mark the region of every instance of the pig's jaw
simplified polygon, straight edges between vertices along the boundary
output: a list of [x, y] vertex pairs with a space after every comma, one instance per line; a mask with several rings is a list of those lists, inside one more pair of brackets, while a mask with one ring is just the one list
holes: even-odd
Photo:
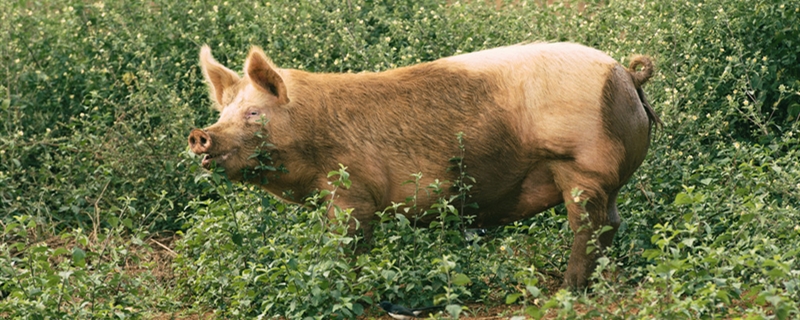
[[234, 148], [224, 153], [214, 154], [205, 154], [202, 160], [202, 167], [206, 169], [210, 169], [213, 160], [218, 164], [216, 165], [222, 165], [224, 161], [226, 161], [229, 157], [237, 152], [239, 148]]

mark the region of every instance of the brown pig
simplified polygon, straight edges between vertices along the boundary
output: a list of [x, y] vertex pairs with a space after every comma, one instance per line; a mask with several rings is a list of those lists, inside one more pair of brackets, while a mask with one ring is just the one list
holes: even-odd
[[[350, 74], [316, 73], [276, 67], [258, 47], [251, 50], [244, 64], [244, 77], [215, 61], [208, 46], [201, 49], [200, 60], [213, 102], [221, 114], [217, 123], [205, 129], [193, 129], [188, 139], [192, 152], [205, 155], [201, 164], [208, 169], [213, 161], [224, 169], [230, 179], [256, 184], [269, 192], [292, 202], [317, 190], [331, 189], [327, 173], [347, 165], [352, 187], [337, 191], [336, 205], [350, 209], [368, 238], [375, 213], [414, 194], [414, 185], [404, 184], [415, 173], [422, 173], [421, 185], [427, 185], [436, 179], [454, 181], [450, 159], [461, 154], [455, 135], [463, 132], [465, 150], [463, 156], [466, 173], [475, 179], [469, 198], [479, 206], [471, 212], [475, 227], [499, 225], [523, 219], [565, 202], [570, 226], [576, 233], [565, 277], [565, 287], [583, 287], [594, 266], [597, 250], [587, 255], [587, 242], [601, 226], [613, 227], [599, 237], [600, 249], [609, 246], [621, 221], [616, 205], [617, 194], [646, 156], [652, 127], [661, 123], [640, 89], [651, 76], [654, 68], [648, 57], [636, 56], [627, 70], [601, 51], [571, 43], [539, 43], [508, 46], [451, 57], [383, 72]], [[423, 207], [435, 200], [420, 196], [417, 205]], [[256, 170], [265, 164], [281, 170]], [[584, 190], [575, 198], [573, 189]]]

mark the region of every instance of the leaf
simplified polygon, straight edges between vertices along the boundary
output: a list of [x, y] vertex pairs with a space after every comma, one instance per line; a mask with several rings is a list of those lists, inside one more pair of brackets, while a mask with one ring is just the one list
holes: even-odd
[[126, 218], [122, 220], [123, 225], [128, 228], [131, 229], [133, 229], [132, 223], [133, 224], [132, 220], [130, 218]]
[[20, 224], [15, 222], [12, 222], [5, 226], [4, 231], [4, 233], [8, 234], [12, 230], [18, 227], [19, 227]]
[[543, 310], [535, 306], [532, 305], [525, 308], [525, 314], [535, 319], [541, 319], [544, 315]]
[[243, 236], [238, 232], [233, 232], [231, 236], [232, 241], [238, 246], [242, 246], [243, 242]]
[[505, 303], [507, 304], [511, 304], [515, 303], [522, 294], [520, 293], [514, 293], [516, 294], [511, 294], [506, 297], [506, 299]]
[[792, 103], [788, 108], [788, 115], [790, 119], [796, 119], [799, 115], [800, 117], [800, 104], [796, 103]]
[[74, 247], [73, 250], [72, 254], [72, 258], [74, 265], [80, 267], [84, 267], [85, 265], [85, 259], [86, 255], [85, 251], [78, 247]]
[[471, 279], [470, 281], [469, 277], [462, 273], [457, 273], [453, 279], [453, 283], [456, 285], [461, 286], [463, 286], [471, 282]]
[[392, 270], [382, 270], [381, 272], [381, 276], [389, 282], [391, 282], [396, 276], [396, 272]]
[[398, 221], [399, 221], [398, 224], [402, 226], [405, 226], [410, 225], [410, 221], [404, 215], [400, 213], [396, 213], [395, 216]]
[[740, 221], [743, 223], [747, 223], [752, 220], [755, 216], [755, 214], [753, 213], [749, 213], [741, 215]]
[[735, 194], [739, 196], [745, 196], [749, 194], [750, 192], [749, 188], [741, 187], [740, 187], [736, 189]]
[[655, 249], [646, 249], [642, 254], [642, 256], [649, 260], [652, 260], [662, 255], [662, 251]]
[[65, 280], [67, 280], [73, 273], [73, 271], [61, 271], [59, 272], [58, 273], [59, 277]]
[[143, 245], [144, 243], [141, 238], [137, 237], [132, 237], [130, 242], [136, 245]]
[[674, 204], [678, 205], [689, 204], [693, 203], [693, 201], [692, 197], [685, 193], [681, 192], [676, 197], [673, 203]]
[[36, 246], [35, 246], [31, 249], [30, 250], [32, 254], [42, 253], [47, 251], [48, 247], [44, 245], [38, 245]]
[[107, 220], [111, 227], [115, 229], [118, 226], [119, 222], [119, 218], [115, 217], [116, 216], [112, 216], [107, 219]]
[[50, 255], [54, 257], [57, 256], [69, 253], [69, 252], [66, 248], [60, 247], [56, 249], [55, 249], [53, 253]]
[[461, 306], [457, 304], [451, 304], [446, 306], [446, 309], [451, 316], [452, 317], [456, 319], [458, 319], [462, 310], [462, 306]]
[[727, 304], [730, 304], [731, 302], [728, 291], [724, 290], [721, 290], [717, 292], [717, 297]]
[[541, 293], [539, 288], [536, 286], [529, 285], [525, 287], [531, 294], [532, 297], [536, 297], [540, 296]]
[[352, 310], [355, 315], [359, 316], [363, 314], [364, 312], [364, 308], [361, 304], [357, 303], [354, 303], [352, 306]]
[[290, 258], [287, 264], [292, 269], [297, 269], [298, 265], [298, 263], [295, 258]]
[[786, 272], [785, 272], [779, 268], [774, 268], [766, 272], [766, 276], [767, 274], [771, 279], [775, 280], [780, 279], [786, 277]]

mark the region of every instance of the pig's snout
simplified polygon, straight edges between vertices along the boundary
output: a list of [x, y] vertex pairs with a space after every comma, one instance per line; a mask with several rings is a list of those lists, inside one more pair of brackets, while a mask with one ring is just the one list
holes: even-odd
[[193, 129], [190, 134], [188, 138], [189, 145], [192, 152], [199, 155], [208, 152], [212, 145], [212, 140], [210, 135], [204, 131], [199, 129]]

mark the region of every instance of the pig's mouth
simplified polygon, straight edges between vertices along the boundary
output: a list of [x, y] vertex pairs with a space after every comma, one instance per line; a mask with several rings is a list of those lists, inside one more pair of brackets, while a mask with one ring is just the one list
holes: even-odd
[[210, 169], [212, 161], [217, 163], [217, 165], [221, 165], [225, 161], [239, 149], [233, 149], [223, 153], [206, 153], [203, 158], [201, 164], [205, 169]]

